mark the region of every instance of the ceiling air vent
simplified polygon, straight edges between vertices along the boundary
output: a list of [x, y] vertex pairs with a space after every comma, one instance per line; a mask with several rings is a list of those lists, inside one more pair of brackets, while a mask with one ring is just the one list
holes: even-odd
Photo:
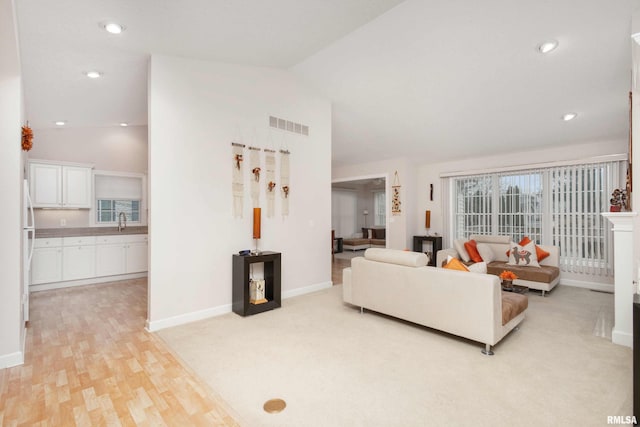
[[275, 128], [307, 136], [309, 135], [309, 126], [280, 118], [272, 116], [269, 116], [269, 127]]

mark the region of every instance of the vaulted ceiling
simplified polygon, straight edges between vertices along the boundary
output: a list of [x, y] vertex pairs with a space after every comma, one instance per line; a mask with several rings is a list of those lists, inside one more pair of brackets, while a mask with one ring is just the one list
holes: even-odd
[[[626, 138], [628, 127], [628, 94], [631, 69], [630, 0], [480, 0], [188, 0], [182, 1], [132, 0], [21, 0], [16, 2], [24, 81], [27, 117], [34, 128], [53, 127], [56, 120], [65, 120], [68, 126], [117, 126], [121, 121], [140, 126], [147, 122], [147, 69], [149, 56], [154, 53], [210, 60], [290, 69], [333, 101], [333, 165], [402, 157], [434, 161], [502, 152]], [[125, 31], [118, 36], [106, 33], [100, 24], [111, 21], [126, 25]], [[540, 42], [550, 39], [560, 42], [557, 48], [544, 56], [536, 49]], [[99, 70], [103, 77], [91, 80], [82, 73]], [[569, 111], [579, 115], [567, 123], [560, 118]]]

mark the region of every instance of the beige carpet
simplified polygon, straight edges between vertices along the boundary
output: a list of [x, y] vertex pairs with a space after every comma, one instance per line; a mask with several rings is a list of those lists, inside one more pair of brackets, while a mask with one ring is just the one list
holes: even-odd
[[[243, 318], [234, 313], [158, 332], [182, 359], [241, 415], [241, 424], [248, 426], [556, 426], [607, 426], [607, 415], [632, 415], [632, 350], [595, 335], [610, 327], [613, 309], [613, 295], [559, 285], [546, 299], [535, 293], [529, 295], [530, 305], [525, 322], [495, 347], [495, 356], [490, 357], [480, 354], [482, 345], [370, 312], [361, 315], [358, 309], [342, 303], [340, 285], [320, 292], [285, 300], [281, 309]], [[262, 408], [264, 401], [276, 397], [285, 399], [288, 407], [279, 414], [266, 414]]]

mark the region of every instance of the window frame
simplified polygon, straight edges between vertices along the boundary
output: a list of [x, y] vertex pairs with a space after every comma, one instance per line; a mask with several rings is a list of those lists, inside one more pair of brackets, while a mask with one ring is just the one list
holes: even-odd
[[[98, 199], [97, 199], [95, 191], [95, 180], [96, 176], [107, 176], [118, 177], [137, 178], [141, 180], [141, 184], [142, 196], [139, 207], [139, 221], [132, 221], [127, 217], [127, 225], [144, 226], [148, 225], [147, 191], [147, 175], [142, 173], [122, 172], [116, 171], [94, 170], [92, 177], [92, 201], [90, 211], [90, 227], [113, 227], [118, 225], [118, 221], [110, 222], [97, 222], [97, 213], [98, 209], [97, 204]], [[131, 200], [133, 199], [120, 198], [118, 199], [100, 199], [103, 200]]]

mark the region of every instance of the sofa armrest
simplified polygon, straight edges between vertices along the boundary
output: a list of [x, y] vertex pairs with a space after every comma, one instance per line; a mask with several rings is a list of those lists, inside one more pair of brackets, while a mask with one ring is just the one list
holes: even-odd
[[436, 267], [440, 268], [443, 264], [443, 261], [446, 261], [447, 257], [450, 256], [454, 257], [459, 259], [459, 256], [455, 248], [446, 248], [448, 249], [443, 249], [438, 251], [436, 255]]
[[343, 290], [343, 301], [349, 303], [353, 303], [352, 292], [352, 283], [351, 279], [352, 277], [352, 273], [351, 266], [343, 269], [342, 275], [343, 283], [342, 282]]

